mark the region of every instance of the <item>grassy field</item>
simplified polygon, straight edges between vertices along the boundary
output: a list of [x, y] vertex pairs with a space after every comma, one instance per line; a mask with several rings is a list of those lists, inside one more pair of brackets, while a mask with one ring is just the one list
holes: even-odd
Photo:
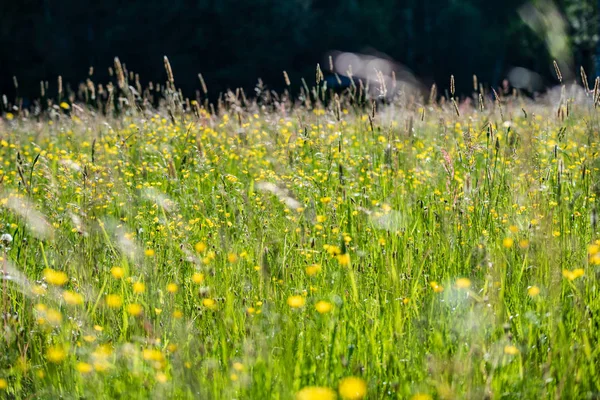
[[4, 111], [0, 125], [0, 239], [3, 328], [0, 351], [0, 398], [85, 398], [318, 399], [593, 398], [600, 397], [600, 247], [598, 217], [600, 124], [594, 105], [599, 95], [567, 86], [555, 100], [532, 101], [516, 93], [475, 93], [471, 103], [434, 96], [430, 101], [405, 95], [383, 104], [360, 100], [352, 90], [337, 97], [304, 91], [304, 102], [293, 105], [286, 97], [247, 99], [239, 90], [212, 107], [180, 101], [174, 91], [157, 110], [105, 107], [108, 117], [78, 101], [58, 101], [40, 117]]

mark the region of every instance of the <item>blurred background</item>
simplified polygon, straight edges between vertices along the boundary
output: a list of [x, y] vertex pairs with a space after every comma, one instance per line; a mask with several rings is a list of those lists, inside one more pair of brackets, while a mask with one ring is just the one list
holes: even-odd
[[39, 96], [40, 80], [50, 81], [49, 92], [56, 90], [58, 74], [73, 87], [87, 78], [90, 66], [94, 67], [94, 82], [108, 81], [108, 69], [117, 55], [130, 71], [139, 73], [142, 83], [166, 81], [162, 55], [169, 55], [177, 85], [190, 97], [200, 88], [198, 73], [202, 73], [212, 96], [227, 89], [241, 87], [251, 91], [260, 77], [268, 87], [276, 90], [284, 87], [283, 70], [288, 72], [293, 87], [299, 87], [303, 76], [309, 84], [314, 83], [316, 62], [328, 71], [328, 56], [332, 51], [377, 55], [394, 61], [426, 87], [435, 82], [445, 89], [451, 73], [455, 75], [457, 91], [464, 94], [472, 90], [472, 75], [477, 74], [481, 83], [498, 86], [512, 73], [513, 80], [535, 91], [557, 83], [551, 60], [558, 59], [566, 79], [579, 77], [579, 66], [586, 68], [591, 82], [600, 69], [598, 42], [598, 0], [500, 0], [168, 0], [125, 1], [119, 0], [0, 0], [0, 93], [13, 98], [15, 94], [13, 75], [18, 79], [18, 95], [26, 100]]

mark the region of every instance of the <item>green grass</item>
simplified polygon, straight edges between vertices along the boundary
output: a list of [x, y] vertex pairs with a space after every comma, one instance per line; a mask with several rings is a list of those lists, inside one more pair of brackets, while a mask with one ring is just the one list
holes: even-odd
[[[507, 95], [500, 108], [490, 99], [482, 110], [463, 108], [459, 117], [451, 102], [380, 105], [373, 117], [369, 107], [352, 106], [346, 97], [330, 106], [259, 107], [256, 103], [221, 108], [217, 115], [176, 111], [166, 106], [151, 115], [131, 111], [111, 118], [73, 107], [39, 120], [4, 114], [0, 126], [1, 205], [0, 233], [9, 233], [14, 240], [2, 248], [4, 268], [12, 279], [2, 281], [3, 332], [0, 351], [0, 395], [9, 398], [141, 398], [290, 399], [307, 386], [329, 387], [337, 393], [341, 379], [352, 376], [366, 381], [368, 399], [597, 398], [600, 394], [600, 308], [597, 210], [599, 133], [592, 99], [581, 95], [576, 99], [564, 98], [560, 106]], [[63, 285], [57, 271], [65, 272], [69, 280]]]

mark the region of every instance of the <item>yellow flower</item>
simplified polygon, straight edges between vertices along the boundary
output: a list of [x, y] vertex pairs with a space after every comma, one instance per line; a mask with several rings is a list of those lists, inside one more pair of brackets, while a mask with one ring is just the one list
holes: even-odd
[[233, 253], [229, 253], [227, 257], [228, 262], [230, 263], [234, 263], [238, 260], [238, 256], [237, 255]]
[[72, 305], [79, 305], [83, 304], [83, 297], [81, 294], [70, 291], [64, 291], [62, 295], [63, 298], [67, 304]]
[[417, 393], [411, 397], [411, 400], [431, 400], [433, 399], [431, 395], [423, 393]]
[[7, 389], [8, 385], [8, 383], [5, 378], [0, 378], [0, 390], [4, 390]]
[[162, 383], [164, 383], [168, 381], [168, 379], [167, 375], [162, 372], [158, 372], [156, 375], [156, 378], [157, 382]]
[[137, 294], [144, 293], [145, 291], [145, 284], [141, 282], [135, 282], [133, 285], [133, 292]]
[[580, 277], [584, 276], [585, 272], [583, 268], [579, 268], [572, 271], [565, 269], [562, 272], [563, 277], [567, 278], [570, 282]]
[[459, 289], [469, 289], [471, 285], [471, 281], [467, 278], [459, 278], [456, 282], [456, 287]]
[[61, 346], [52, 346], [47, 349], [46, 356], [47, 360], [53, 363], [61, 363], [66, 357], [66, 353], [63, 347]]
[[126, 309], [129, 314], [133, 316], [138, 316], [142, 313], [143, 309], [141, 305], [136, 303], [132, 303], [127, 305]]
[[70, 108], [69, 104], [65, 102], [61, 102], [60, 105], [61, 108], [65, 110], [68, 110]]
[[512, 224], [509, 228], [510, 232], [515, 233], [516, 233], [520, 230], [519, 229], [517, 226], [513, 225]]
[[203, 242], [197, 242], [194, 247], [197, 253], [202, 253], [207, 249], [207, 245]]
[[192, 276], [192, 282], [198, 284], [202, 283], [204, 280], [204, 274], [197, 272], [195, 272]]
[[307, 275], [312, 276], [313, 276], [320, 272], [321, 270], [321, 266], [317, 264], [314, 264], [307, 267], [306, 266], [306, 271]]
[[212, 310], [215, 310], [217, 307], [216, 301], [214, 299], [206, 298], [204, 300], [203, 298], [202, 304], [206, 307]]
[[528, 288], [527, 292], [530, 297], [535, 297], [539, 295], [540, 291], [539, 287], [536, 286], [532, 286]]
[[179, 319], [183, 317], [183, 312], [179, 310], [177, 310], [173, 311], [173, 314], [172, 314], [175, 319]]
[[324, 314], [330, 312], [333, 308], [333, 304], [329, 302], [325, 301], [320, 301], [315, 304], [316, 311], [317, 310], [320, 314]]
[[347, 377], [340, 381], [338, 389], [341, 397], [346, 400], [358, 400], [362, 399], [366, 396], [367, 390], [367, 386], [366, 381], [362, 379], [357, 377]]
[[155, 251], [152, 249], [146, 249], [144, 253], [147, 257], [153, 257], [155, 255]]
[[523, 249], [527, 248], [529, 245], [529, 241], [525, 239], [521, 239], [519, 242], [519, 246]]
[[76, 364], [76, 370], [81, 373], [84, 374], [90, 373], [93, 369], [92, 365], [88, 363], [82, 362], [80, 362]]
[[441, 293], [444, 291], [444, 287], [443, 286], [438, 284], [437, 282], [433, 281], [429, 283], [431, 287], [435, 293]]
[[350, 263], [350, 257], [349, 253], [345, 253], [337, 256], [337, 259], [340, 265], [344, 266], [348, 266]]
[[68, 278], [67, 274], [61, 271], [58, 271], [48, 268], [43, 271], [43, 273], [44, 277], [48, 283], [54, 285], [58, 286], [62, 286], [67, 283], [68, 279]]
[[515, 241], [511, 238], [508, 237], [503, 239], [503, 243], [502, 243], [505, 248], [511, 248], [513, 246], [514, 242]]
[[114, 294], [110, 294], [106, 296], [105, 300], [108, 307], [113, 308], [120, 308], [122, 305], [122, 301], [121, 296]]
[[295, 396], [296, 400], [335, 400], [337, 396], [335, 392], [331, 388], [313, 386], [309, 386], [304, 388], [297, 392]]
[[110, 271], [112, 275], [115, 279], [120, 279], [124, 277], [124, 269], [120, 267], [112, 267]]
[[506, 345], [504, 348], [504, 353], [508, 355], [515, 355], [519, 354], [519, 352], [518, 348], [512, 345]]
[[178, 287], [177, 284], [173, 283], [171, 283], [167, 285], [167, 291], [170, 293], [176, 293], [178, 291]]
[[293, 308], [299, 308], [304, 306], [305, 302], [305, 298], [299, 295], [295, 295], [293, 296], [288, 297], [287, 302], [288, 305]]

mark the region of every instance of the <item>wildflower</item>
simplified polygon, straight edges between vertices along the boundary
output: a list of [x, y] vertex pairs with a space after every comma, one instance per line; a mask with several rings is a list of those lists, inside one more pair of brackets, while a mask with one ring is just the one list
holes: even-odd
[[350, 257], [349, 253], [345, 253], [337, 256], [337, 259], [340, 265], [344, 266], [348, 266], [350, 263]]
[[62, 295], [66, 303], [70, 305], [79, 305], [83, 304], [83, 297], [81, 294], [70, 291], [64, 291]]
[[129, 314], [133, 316], [138, 316], [142, 313], [143, 309], [141, 305], [136, 303], [132, 303], [127, 305], [126, 309]]
[[431, 400], [433, 399], [431, 395], [423, 393], [417, 393], [411, 397], [411, 400]]
[[444, 287], [443, 286], [438, 284], [437, 282], [433, 281], [429, 283], [431, 287], [435, 293], [441, 293], [444, 291]]
[[122, 305], [122, 300], [121, 296], [114, 294], [110, 294], [106, 296], [105, 301], [108, 307], [113, 308], [120, 308]]
[[58, 271], [48, 268], [43, 271], [43, 273], [44, 277], [48, 283], [57, 286], [62, 286], [67, 283], [68, 279], [68, 278], [67, 274], [61, 271]]
[[60, 108], [65, 109], [63, 110], [68, 110], [70, 108], [69, 104], [65, 102], [61, 102], [60, 104]]
[[471, 281], [467, 278], [459, 278], [456, 282], [456, 287], [459, 289], [469, 289], [471, 285]]
[[63, 362], [66, 357], [66, 353], [63, 347], [61, 346], [52, 346], [50, 347], [49, 347], [46, 353], [46, 359], [51, 362], [57, 364]]
[[513, 246], [514, 242], [515, 241], [511, 238], [507, 237], [508, 238], [504, 238], [502, 243], [505, 248], [511, 248]]
[[241, 372], [245, 369], [243, 364], [239, 362], [234, 362], [232, 366], [235, 371]]
[[39, 296], [43, 296], [46, 292], [46, 288], [44, 286], [38, 285], [34, 285], [32, 289], [32, 293], [35, 295]]
[[5, 233], [0, 236], [0, 244], [6, 247], [7, 247], [12, 243], [13, 239], [12, 235], [8, 233]]
[[529, 245], [529, 241], [525, 239], [521, 239], [519, 242], [519, 244], [520, 248], [524, 249], [528, 247]]
[[197, 272], [195, 272], [192, 276], [192, 282], [196, 284], [199, 284], [203, 282], [205, 277], [204, 278], [204, 274]]
[[181, 319], [183, 316], [183, 312], [179, 310], [175, 310], [172, 315], [176, 319]]
[[317, 264], [314, 264], [307, 267], [306, 266], [306, 271], [307, 275], [312, 276], [313, 276], [320, 272], [321, 270], [321, 266]]
[[177, 284], [173, 283], [171, 283], [167, 285], [167, 291], [170, 293], [176, 293], [178, 291], [178, 287]]
[[207, 249], [207, 245], [203, 242], [197, 242], [194, 247], [197, 253], [202, 253]]
[[504, 353], [508, 355], [515, 355], [519, 354], [519, 352], [518, 348], [513, 345], [506, 345], [504, 348]]
[[237, 255], [233, 253], [229, 253], [227, 257], [228, 262], [230, 263], [234, 263], [238, 260], [238, 256]]
[[144, 252], [144, 254], [148, 257], [153, 257], [155, 255], [155, 251], [152, 249], [146, 249]]
[[332, 389], [325, 387], [310, 386], [304, 388], [297, 392], [295, 396], [296, 400], [336, 400], [336, 393]]
[[93, 369], [92, 365], [88, 363], [82, 362], [80, 362], [76, 364], [76, 370], [81, 373], [84, 374], [90, 373]]
[[62, 322], [62, 315], [59, 310], [54, 309], [50, 309], [45, 313], [46, 319], [50, 325], [55, 326], [59, 326]]
[[532, 286], [528, 288], [527, 292], [530, 297], [535, 297], [539, 295], [540, 291], [539, 287], [536, 286]]
[[366, 396], [367, 390], [367, 386], [366, 382], [362, 379], [357, 377], [346, 377], [340, 381], [338, 389], [341, 397], [345, 400], [358, 400], [362, 399]]
[[165, 383], [169, 380], [168, 379], [167, 375], [161, 372], [159, 372], [156, 374], [156, 378], [157, 382], [161, 383]]
[[320, 314], [324, 314], [330, 312], [333, 308], [333, 304], [329, 302], [325, 301], [320, 301], [315, 304], [315, 308]]
[[7, 381], [5, 380], [7, 379], [1, 378], [0, 379], [0, 390], [4, 390], [7, 389], [8, 385]]
[[217, 307], [216, 301], [213, 299], [209, 298], [205, 298], [202, 302], [203, 306], [212, 310], [215, 310]]
[[518, 226], [512, 225], [509, 227], [509, 231], [513, 233], [517, 233], [519, 230]]
[[320, 215], [319, 214], [316, 218], [316, 220], [318, 223], [322, 223], [326, 221], [326, 216]]
[[580, 268], [579, 268], [572, 271], [565, 269], [562, 272], [563, 277], [567, 278], [570, 282], [576, 279], [585, 275], [585, 273], [584, 269]]
[[288, 297], [287, 302], [288, 305], [293, 308], [300, 308], [304, 306], [305, 302], [305, 298], [299, 295], [295, 295], [293, 296]]
[[124, 269], [120, 267], [112, 267], [110, 271], [112, 276], [116, 279], [120, 279], [124, 277]]
[[137, 294], [144, 293], [145, 291], [145, 284], [141, 282], [138, 281], [133, 284], [133, 292]]

